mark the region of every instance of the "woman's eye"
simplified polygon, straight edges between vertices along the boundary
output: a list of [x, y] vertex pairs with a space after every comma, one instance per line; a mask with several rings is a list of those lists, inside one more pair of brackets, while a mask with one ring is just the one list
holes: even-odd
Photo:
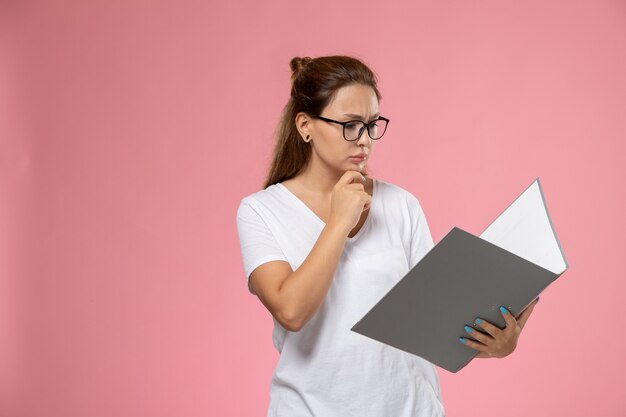
[[350, 122], [345, 125], [346, 129], [349, 129], [354, 130], [358, 129], [359, 124], [354, 122]]

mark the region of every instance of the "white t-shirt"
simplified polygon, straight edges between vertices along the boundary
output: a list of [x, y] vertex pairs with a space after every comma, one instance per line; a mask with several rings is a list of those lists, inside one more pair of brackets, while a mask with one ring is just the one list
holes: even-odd
[[[444, 416], [438, 374], [430, 362], [349, 330], [433, 247], [431, 234], [419, 201], [412, 194], [398, 186], [374, 178], [372, 200], [366, 221], [355, 236], [346, 238], [345, 246], [326, 297], [318, 310], [299, 332], [286, 331], [274, 318], [273, 342], [280, 354], [271, 382], [268, 417], [332, 416], [379, 417], [425, 417]], [[316, 242], [325, 224], [308, 206], [281, 183], [277, 183], [242, 199], [236, 216], [244, 269], [247, 279], [255, 268], [268, 261], [279, 260], [287, 261], [294, 271], [302, 264]]]

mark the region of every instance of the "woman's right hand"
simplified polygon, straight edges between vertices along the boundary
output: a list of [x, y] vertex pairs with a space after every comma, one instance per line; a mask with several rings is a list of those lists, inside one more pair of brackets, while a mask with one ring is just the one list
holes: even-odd
[[364, 184], [365, 177], [359, 171], [349, 170], [344, 173], [333, 189], [331, 200], [330, 218], [329, 222], [345, 229], [347, 234], [357, 225], [363, 211], [369, 209], [371, 202], [371, 196], [365, 191]]

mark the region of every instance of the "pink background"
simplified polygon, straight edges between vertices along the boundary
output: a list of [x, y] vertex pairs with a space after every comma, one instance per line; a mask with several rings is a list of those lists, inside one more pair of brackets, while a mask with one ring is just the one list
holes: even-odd
[[286, 1], [210, 2], [88, 1], [0, 1], [0, 407], [2, 417], [264, 416], [277, 355], [271, 343], [272, 318], [246, 289], [235, 222], [239, 199], [260, 189], [271, 156], [273, 130], [289, 93], [289, 58], [298, 55], [348, 54], [363, 58], [380, 76], [381, 112], [393, 121], [372, 156], [372, 175], [404, 187], [420, 199], [436, 242], [455, 225], [477, 234], [538, 175], [571, 269], [544, 292], [513, 354], [505, 359], [477, 359], [457, 375], [440, 369], [443, 400], [449, 416], [626, 416], [624, 342], [622, 308], [626, 287], [624, 278], [626, 93], [626, 2], [596, 1], [305, 2]]

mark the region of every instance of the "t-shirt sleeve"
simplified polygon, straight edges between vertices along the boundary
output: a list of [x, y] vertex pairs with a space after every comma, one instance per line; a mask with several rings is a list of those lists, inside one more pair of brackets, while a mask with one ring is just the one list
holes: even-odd
[[434, 245], [428, 224], [424, 213], [418, 199], [410, 193], [407, 193], [407, 197], [411, 222], [411, 239], [410, 250], [409, 269], [411, 269], [421, 260], [423, 256], [431, 250]]
[[237, 211], [237, 226], [244, 270], [248, 285], [249, 291], [253, 293], [250, 287], [249, 282], [250, 274], [259, 266], [269, 261], [278, 260], [288, 261], [273, 235], [265, 222], [250, 202], [242, 200]]

